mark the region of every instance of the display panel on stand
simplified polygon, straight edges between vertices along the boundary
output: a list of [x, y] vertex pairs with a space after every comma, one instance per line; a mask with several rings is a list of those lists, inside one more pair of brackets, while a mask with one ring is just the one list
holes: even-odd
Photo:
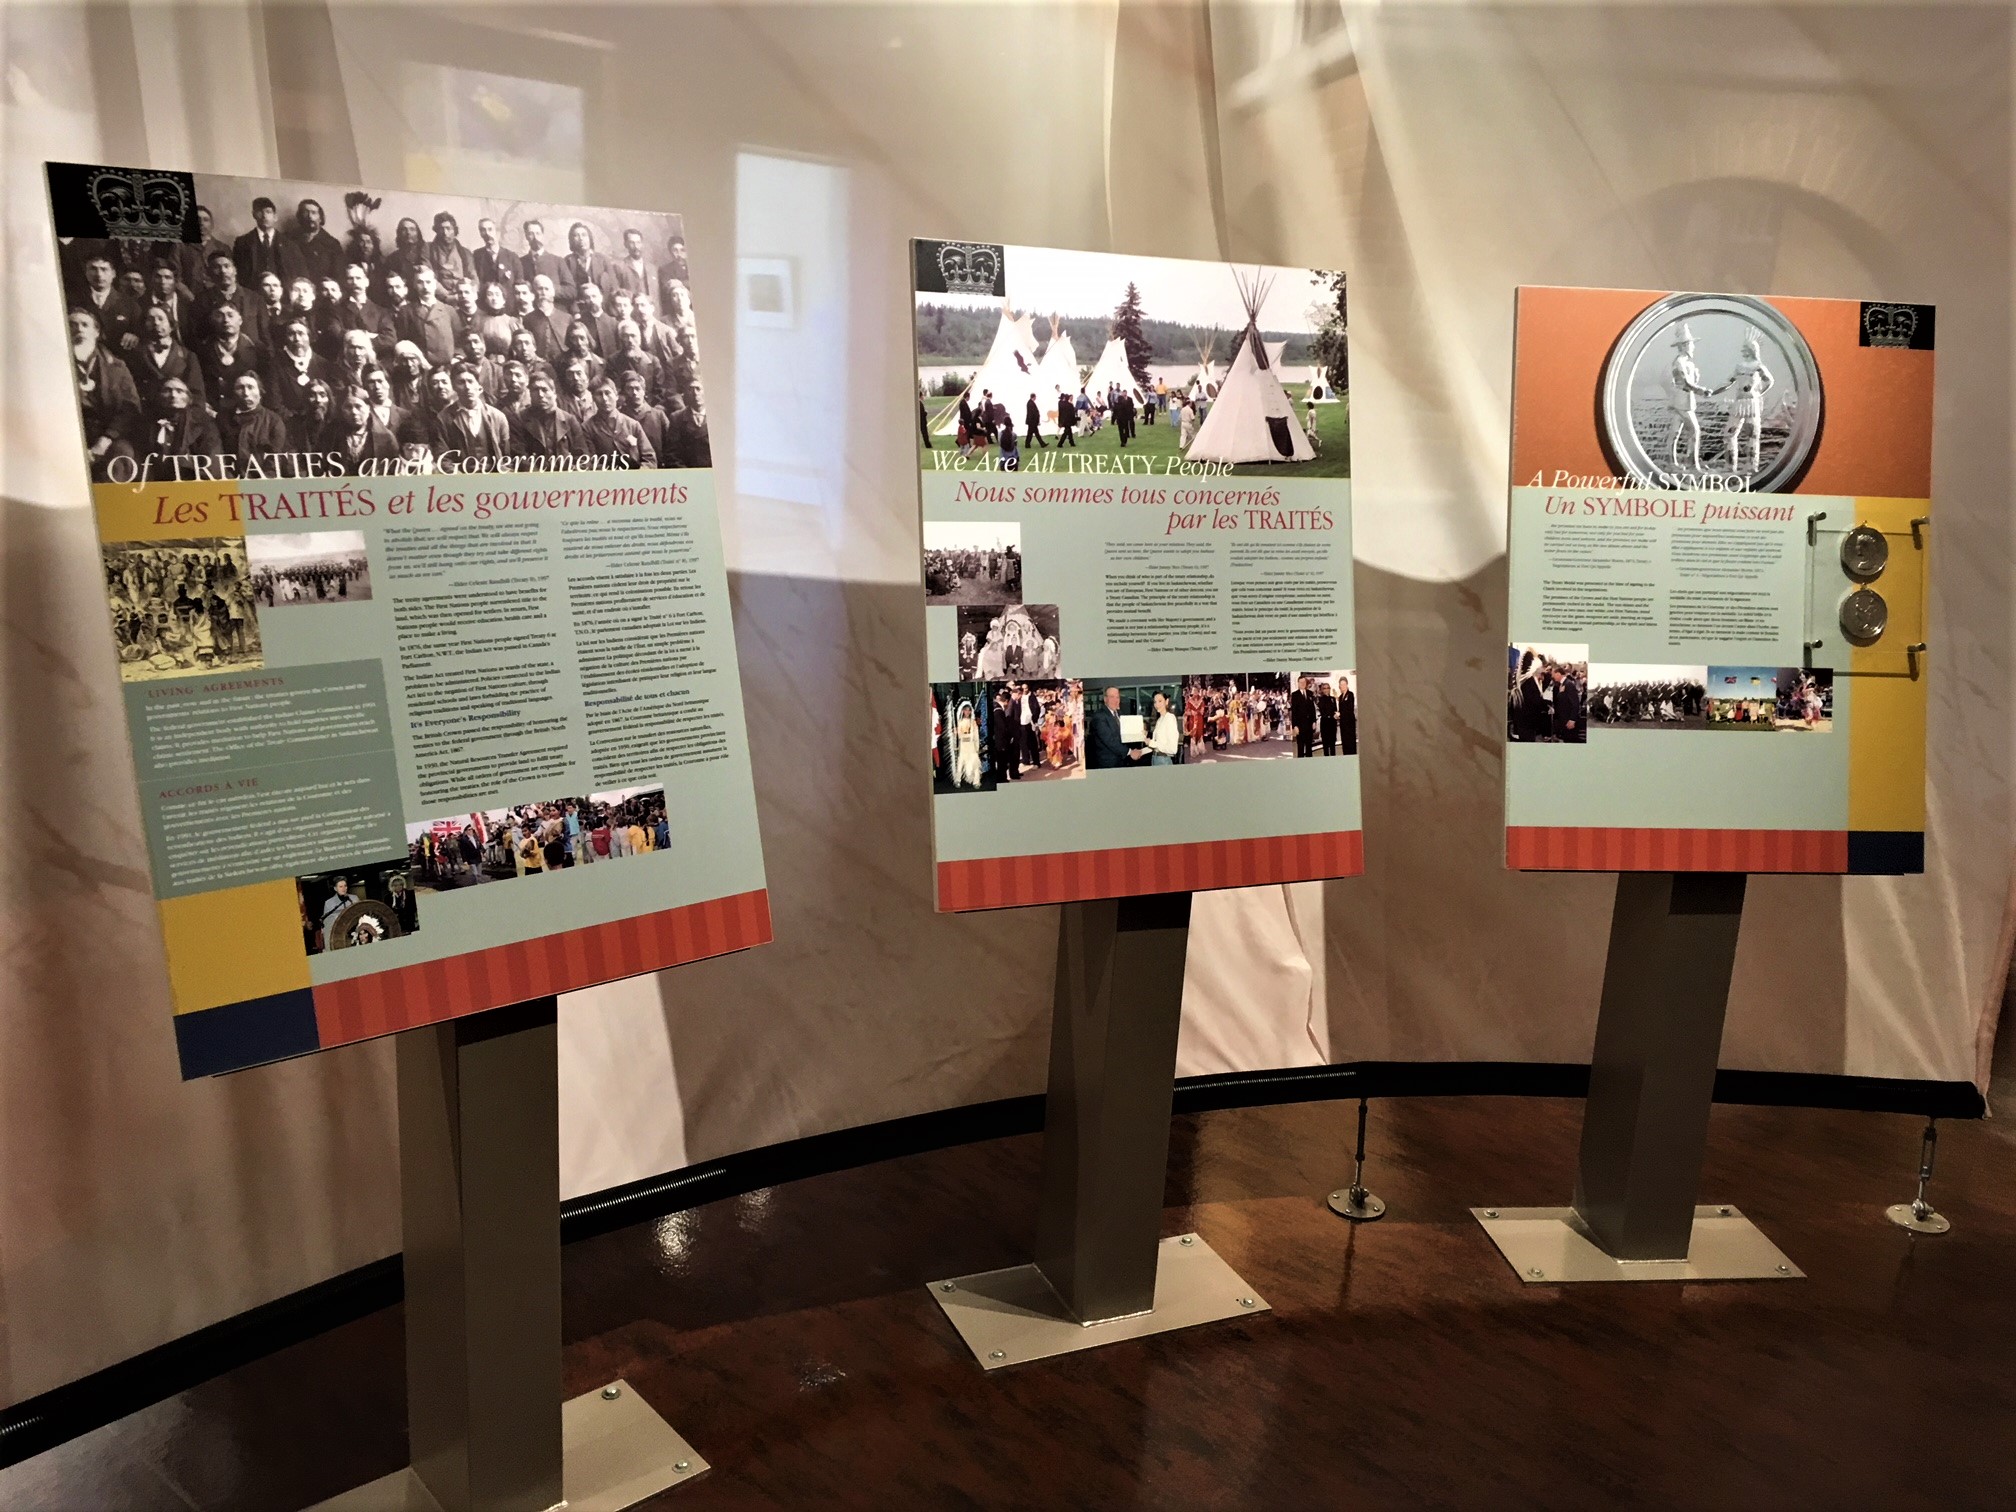
[[1839, 300], [1527, 287], [1517, 294], [1506, 669], [1506, 858], [1512, 868], [1740, 872], [1906, 873], [1923, 871], [1929, 534], [1934, 312], [1929, 306]]
[[961, 242], [912, 242], [937, 902], [945, 912], [1343, 876], [1362, 871], [1358, 759], [1361, 701], [1353, 632], [1349, 399], [1343, 274]]
[[171, 172], [50, 164], [49, 183], [96, 522], [185, 1076], [222, 1072], [740, 949], [769, 939], [770, 929], [681, 221], [677, 215]]

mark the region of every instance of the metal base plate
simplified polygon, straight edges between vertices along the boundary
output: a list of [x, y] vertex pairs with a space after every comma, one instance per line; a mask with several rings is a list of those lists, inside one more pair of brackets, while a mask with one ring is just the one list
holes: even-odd
[[1596, 1281], [1680, 1281], [1803, 1278], [1804, 1273], [1734, 1207], [1702, 1206], [1695, 1208], [1689, 1250], [1685, 1260], [1618, 1260], [1599, 1248], [1575, 1220], [1572, 1208], [1472, 1208], [1474, 1215], [1523, 1282], [1531, 1284]]
[[1941, 1234], [1948, 1232], [1951, 1227], [1950, 1221], [1935, 1210], [1927, 1209], [1922, 1215], [1914, 1203], [1900, 1203], [1886, 1208], [1886, 1215], [1891, 1222], [1916, 1233]]
[[[675, 1485], [697, 1478], [710, 1467], [625, 1381], [572, 1399], [562, 1404], [563, 1488], [568, 1512], [619, 1512]], [[318, 1504], [309, 1512], [441, 1512], [440, 1504], [410, 1466]]]
[[1355, 1222], [1376, 1220], [1385, 1215], [1386, 1206], [1382, 1200], [1372, 1193], [1360, 1190], [1354, 1199], [1353, 1189], [1341, 1189], [1330, 1193], [1326, 1199], [1327, 1206], [1338, 1215]]
[[1160, 1240], [1153, 1310], [1147, 1313], [1089, 1325], [1071, 1317], [1038, 1268], [1032, 1264], [934, 1282], [928, 1289], [983, 1368], [990, 1370], [1267, 1310], [1271, 1308], [1197, 1235], [1186, 1235]]

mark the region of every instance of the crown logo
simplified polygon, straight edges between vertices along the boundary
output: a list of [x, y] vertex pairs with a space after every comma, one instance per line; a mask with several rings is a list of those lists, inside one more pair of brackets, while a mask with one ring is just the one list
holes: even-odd
[[151, 240], [180, 239], [189, 208], [187, 192], [180, 180], [169, 174], [103, 168], [91, 176], [87, 184], [88, 195], [103, 220], [109, 237]]
[[937, 263], [948, 293], [991, 294], [1000, 275], [1001, 257], [998, 248], [983, 244], [945, 243], [940, 246]]
[[1863, 316], [1863, 327], [1868, 344], [1877, 347], [1908, 347], [1916, 331], [1917, 321], [1915, 310], [1908, 306], [1873, 304], [1866, 307]]

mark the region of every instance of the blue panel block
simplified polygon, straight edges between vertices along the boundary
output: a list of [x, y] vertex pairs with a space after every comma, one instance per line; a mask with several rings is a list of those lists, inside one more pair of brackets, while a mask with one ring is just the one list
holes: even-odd
[[312, 988], [297, 989], [174, 1017], [182, 1075], [188, 1079], [228, 1072], [312, 1052], [320, 1048]]

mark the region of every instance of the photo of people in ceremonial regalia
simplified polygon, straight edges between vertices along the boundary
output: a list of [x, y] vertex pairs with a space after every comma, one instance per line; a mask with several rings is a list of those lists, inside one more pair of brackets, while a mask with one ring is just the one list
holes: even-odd
[[446, 892], [491, 882], [566, 871], [609, 861], [666, 852], [671, 848], [667, 807], [662, 784], [519, 804], [423, 821], [406, 826], [412, 882], [421, 891]]
[[1825, 669], [1778, 668], [1776, 680], [1776, 722], [1778, 730], [1809, 733], [1830, 733], [1833, 728], [1833, 671]]
[[1778, 727], [1778, 667], [1716, 666], [1707, 667], [1708, 694], [1705, 725], [1710, 729], [1739, 732], [1775, 732]]
[[[1183, 762], [1190, 764], [1292, 757], [1296, 752], [1291, 730], [1291, 676], [1285, 672], [1194, 674], [1182, 678], [1179, 718], [1183, 734]], [[1313, 710], [1310, 727], [1314, 731]]]
[[1707, 667], [1694, 665], [1590, 663], [1588, 681], [1588, 716], [1591, 726], [1604, 730], [1698, 730], [1706, 727]]
[[943, 795], [994, 791], [996, 784], [992, 720], [992, 698], [987, 684], [972, 681], [931, 684], [931, 752], [933, 793]]
[[1082, 685], [1075, 680], [1013, 681], [988, 685], [989, 735], [996, 783], [1036, 781], [1082, 777], [1084, 773], [1084, 717]]
[[255, 601], [261, 608], [365, 602], [373, 597], [365, 536], [356, 530], [249, 535], [245, 543]]
[[1061, 671], [1060, 612], [1056, 604], [1004, 605], [961, 605], [957, 612], [958, 658], [961, 680], [992, 682], [1023, 679], [1050, 680]]
[[923, 526], [925, 587], [927, 605], [979, 605], [1016, 604], [1022, 601], [1022, 563], [1019, 522], [926, 521]]
[[1184, 680], [1177, 678], [1110, 677], [1082, 679], [1082, 697], [1085, 704], [1084, 764], [1088, 772], [1134, 770], [1183, 764], [1186, 756], [1182, 717]]
[[1508, 647], [1508, 740], [1517, 743], [1586, 743], [1588, 722], [1586, 711], [1589, 669], [1587, 644], [1515, 643]]
[[338, 870], [300, 876], [295, 878], [305, 953], [311, 955], [394, 940], [416, 933], [420, 928], [419, 909], [407, 858], [364, 862]]
[[101, 554], [122, 680], [130, 682], [262, 665], [262, 644], [243, 537], [103, 544]]
[[222, 477], [298, 478], [420, 472], [710, 467], [711, 451], [682, 219], [674, 214], [196, 173], [194, 218], [201, 240], [175, 241], [107, 223], [108, 236], [58, 234], [74, 378], [93, 481], [125, 484]]

